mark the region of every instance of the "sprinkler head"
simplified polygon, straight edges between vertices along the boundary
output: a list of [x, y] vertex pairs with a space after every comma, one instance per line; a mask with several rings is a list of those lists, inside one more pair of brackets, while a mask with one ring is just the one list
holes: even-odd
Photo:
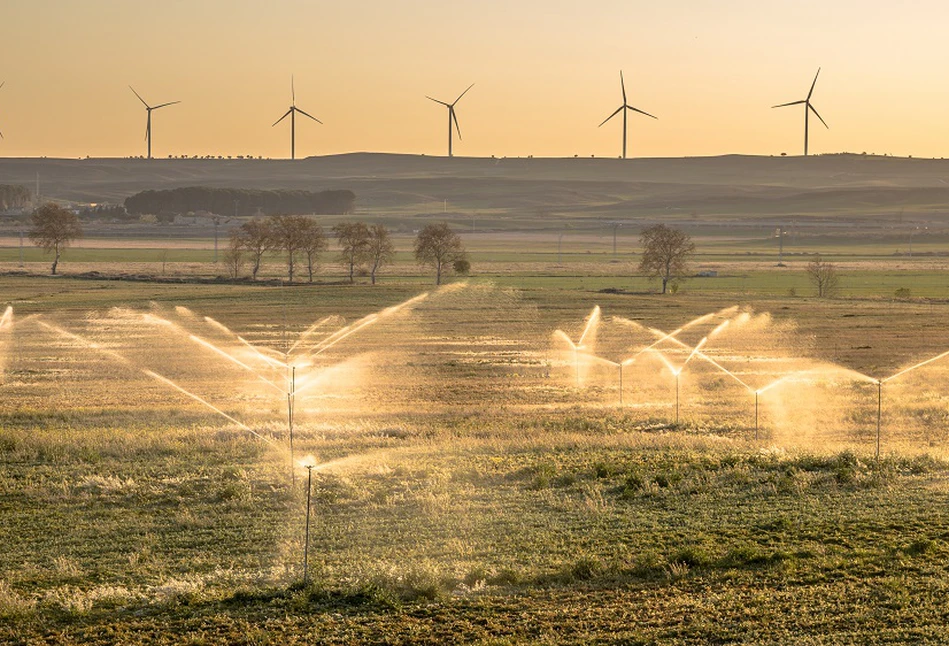
[[308, 455], [296, 460], [296, 464], [298, 467], [310, 470], [318, 466], [318, 461], [316, 457], [312, 455]]

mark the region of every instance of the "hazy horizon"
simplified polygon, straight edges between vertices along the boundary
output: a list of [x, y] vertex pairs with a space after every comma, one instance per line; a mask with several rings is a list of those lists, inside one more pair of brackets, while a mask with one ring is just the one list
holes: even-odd
[[289, 123], [271, 127], [290, 105], [290, 77], [295, 76], [297, 105], [325, 123], [297, 122], [297, 157], [320, 156], [356, 152], [445, 155], [447, 143], [445, 111], [424, 95], [451, 101], [471, 83], [476, 85], [457, 107], [463, 140], [455, 142], [455, 155], [469, 157], [618, 157], [621, 150], [621, 120], [596, 126], [621, 104], [619, 70], [624, 71], [630, 104], [660, 117], [658, 121], [630, 114], [630, 157], [701, 157], [733, 154], [800, 155], [803, 144], [802, 108], [771, 109], [772, 105], [804, 98], [818, 66], [823, 68], [812, 100], [831, 130], [812, 119], [810, 153], [854, 152], [940, 158], [949, 152], [949, 128], [942, 116], [949, 89], [933, 82], [949, 57], [942, 45], [941, 27], [949, 9], [934, 0], [922, 0], [910, 8], [872, 1], [754, 3], [747, 0], [689, 0], [670, 7], [609, 1], [592, 10], [580, 3], [525, 1], [512, 6], [497, 0], [448, 6], [417, 0], [393, 4], [375, 0], [320, 6], [298, 0], [272, 2], [209, 0], [148, 5], [112, 0], [49, 2], [9, 1], [4, 12], [3, 60], [21, 62], [0, 71], [0, 157], [123, 157], [145, 155], [145, 111], [127, 86], [132, 85], [150, 105], [180, 99], [181, 103], [153, 113], [153, 155], [249, 155], [276, 158], [289, 157]]

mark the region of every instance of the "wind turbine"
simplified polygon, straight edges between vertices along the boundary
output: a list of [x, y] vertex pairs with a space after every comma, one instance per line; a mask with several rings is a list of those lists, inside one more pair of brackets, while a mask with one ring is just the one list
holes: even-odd
[[444, 106], [448, 108], [448, 156], [453, 157], [452, 146], [452, 124], [454, 121], [454, 126], [458, 133], [459, 140], [461, 140], [461, 135], [455, 110], [455, 106], [466, 93], [472, 88], [474, 84], [472, 84], [463, 92], [450, 104], [426, 95], [428, 99]]
[[[1, 82], [0, 83], [0, 88], [1, 88], [5, 85], [5, 81]], [[0, 132], [0, 139], [4, 138], [3, 137], [2, 132]]]
[[785, 107], [804, 104], [805, 106], [804, 150], [804, 156], [808, 156], [809, 113], [812, 111], [823, 124], [829, 129], [828, 125], [819, 114], [810, 101], [812, 95], [820, 72], [820, 67], [814, 78], [806, 99], [773, 106], [771, 107], [775, 108]]
[[150, 107], [135, 90], [130, 86], [129, 86], [131, 90], [142, 103], [145, 107], [147, 112], [147, 120], [145, 136], [147, 143], [147, 158], [152, 159], [151, 149], [152, 143], [151, 129], [152, 117], [152, 111], [161, 108], [180, 103], [180, 101], [169, 102]]
[[271, 126], [275, 126], [288, 116], [291, 118], [291, 160], [295, 160], [295, 116], [297, 112], [313, 120], [322, 125], [323, 122], [295, 106], [295, 91], [293, 78], [291, 78], [291, 94], [292, 98], [291, 105], [286, 113]]
[[622, 94], [624, 103], [597, 127], [601, 127], [615, 116], [621, 112], [623, 113], [623, 135], [622, 158], [627, 159], [627, 123], [628, 111], [633, 111], [657, 120], [659, 118], [644, 111], [629, 105], [627, 99], [624, 80], [622, 71], [620, 71]]

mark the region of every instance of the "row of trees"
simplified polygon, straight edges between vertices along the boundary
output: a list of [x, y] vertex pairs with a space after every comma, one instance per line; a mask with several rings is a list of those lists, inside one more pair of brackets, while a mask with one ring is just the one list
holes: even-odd
[[[307, 216], [272, 216], [267, 218], [250, 220], [233, 231], [225, 260], [232, 277], [238, 276], [248, 255], [251, 263], [251, 278], [256, 280], [265, 255], [277, 252], [286, 254], [289, 283], [294, 281], [295, 259], [301, 254], [305, 258], [309, 282], [313, 282], [313, 276], [320, 254], [328, 249], [328, 241], [322, 227]], [[379, 271], [393, 260], [396, 252], [390, 233], [384, 225], [358, 222], [341, 222], [331, 228], [339, 252], [336, 259], [347, 268], [349, 281], [354, 283], [357, 270], [365, 269], [374, 285]], [[431, 266], [435, 271], [436, 284], [440, 284], [444, 273], [448, 267], [459, 273], [467, 273], [470, 267], [461, 239], [446, 223], [426, 225], [418, 234], [414, 244], [414, 255], [420, 264]]]
[[199, 211], [230, 216], [279, 215], [298, 214], [335, 215], [353, 213], [356, 196], [351, 190], [330, 190], [315, 192], [300, 190], [271, 190], [216, 188], [196, 186], [162, 190], [145, 190], [125, 199], [125, 209], [132, 215], [151, 214], [182, 214]]
[[22, 185], [4, 185], [0, 184], [0, 210], [5, 210], [24, 207], [33, 200], [31, 193], [27, 187]]
[[[296, 215], [278, 215], [246, 222], [233, 232], [225, 261], [233, 276], [237, 278], [247, 253], [252, 261], [252, 278], [256, 279], [265, 254], [275, 252], [286, 253], [288, 282], [294, 282], [296, 261], [302, 256], [311, 283], [321, 253], [329, 246], [322, 226], [309, 217]], [[392, 261], [396, 252], [388, 229], [382, 224], [369, 225], [363, 222], [343, 222], [331, 227], [339, 251], [338, 260], [347, 267], [350, 282], [354, 282], [357, 269], [367, 268], [372, 284], [376, 283], [377, 272]], [[661, 280], [662, 293], [666, 293], [668, 284], [685, 278], [690, 272], [690, 261], [695, 252], [695, 244], [683, 230], [659, 224], [646, 228], [641, 235], [643, 254], [638, 268], [646, 275]], [[414, 256], [419, 263], [434, 268], [436, 284], [441, 284], [443, 275], [449, 267], [458, 273], [466, 274], [470, 268], [462, 240], [446, 223], [426, 225], [418, 234], [413, 245]], [[56, 274], [62, 251], [83, 235], [79, 219], [73, 212], [53, 203], [47, 203], [32, 213], [29, 237], [34, 244], [54, 256], [51, 273]], [[833, 297], [839, 289], [839, 277], [836, 266], [817, 256], [804, 268], [819, 297]]]

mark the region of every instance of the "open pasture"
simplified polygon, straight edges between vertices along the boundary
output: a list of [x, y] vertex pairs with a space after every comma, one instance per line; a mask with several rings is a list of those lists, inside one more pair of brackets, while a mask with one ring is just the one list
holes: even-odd
[[[941, 358], [903, 373], [949, 349], [946, 303], [738, 297], [698, 293], [670, 297], [456, 283], [435, 291], [416, 285], [295, 287], [144, 283], [5, 277], [2, 292], [12, 308], [0, 324], [0, 450], [2, 505], [0, 592], [3, 638], [10, 642], [373, 643], [655, 643], [815, 641], [833, 633], [833, 643], [944, 642], [945, 557], [949, 554], [946, 370]], [[309, 582], [302, 582], [306, 463], [314, 467]], [[879, 380], [882, 384], [881, 458], [874, 459]]]

